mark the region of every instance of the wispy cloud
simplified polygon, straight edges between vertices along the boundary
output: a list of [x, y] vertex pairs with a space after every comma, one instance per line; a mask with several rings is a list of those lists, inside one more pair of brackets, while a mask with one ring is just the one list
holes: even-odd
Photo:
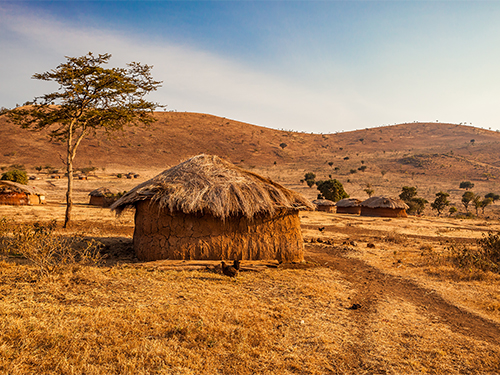
[[[500, 10], [494, 7], [471, 13], [468, 6], [447, 18], [424, 8], [419, 16], [415, 4], [411, 10], [418, 15], [404, 17], [403, 6], [383, 3], [382, 11], [372, 17], [370, 12], [362, 12], [363, 18], [356, 18], [358, 6], [350, 10], [350, 22], [335, 23], [335, 12], [326, 15], [317, 29], [294, 29], [298, 15], [286, 25], [291, 34], [289, 42], [284, 43], [285, 33], [269, 26], [268, 45], [281, 46], [278, 53], [246, 60], [244, 55], [233, 56], [229, 50], [222, 54], [219, 46], [216, 51], [177, 38], [175, 43], [156, 35], [148, 39], [148, 30], [138, 33], [136, 29], [119, 28], [97, 22], [75, 23], [36, 9], [0, 3], [0, 48], [2, 55], [0, 74], [0, 106], [11, 107], [56, 88], [47, 83], [30, 79], [32, 74], [52, 69], [65, 60], [63, 56], [81, 56], [88, 52], [113, 54], [111, 64], [122, 66], [127, 62], [136, 61], [152, 65], [154, 78], [165, 82], [149, 99], [168, 105], [167, 109], [208, 113], [269, 127], [319, 132], [330, 132], [412, 121], [474, 122], [477, 126], [499, 128], [500, 108], [500, 72], [497, 68], [500, 54], [493, 48], [500, 40], [500, 27], [493, 21]], [[249, 44], [248, 57], [256, 47]], [[331, 22], [336, 29], [325, 30]]]
[[332, 123], [332, 132], [343, 117], [346, 122], [349, 115], [342, 106], [338, 97], [300, 85], [282, 78], [275, 77], [237, 62], [185, 46], [164, 43], [156, 44], [128, 35], [119, 35], [112, 30], [100, 29], [80, 29], [46, 15], [42, 17], [32, 14], [23, 14], [19, 11], [0, 8], [1, 30], [0, 48], [7, 53], [2, 63], [4, 68], [0, 74], [0, 79], [9, 89], [2, 89], [0, 93], [0, 105], [11, 106], [23, 102], [52, 89], [47, 83], [30, 80], [31, 74], [52, 69], [64, 60], [64, 56], [79, 56], [91, 51], [95, 53], [110, 52], [113, 56], [111, 64], [122, 65], [133, 60], [154, 65], [153, 74], [156, 79], [164, 81], [163, 87], [149, 98], [168, 105], [167, 109], [182, 111], [192, 111], [214, 114], [264, 126], [309, 131], [319, 131], [319, 124]]

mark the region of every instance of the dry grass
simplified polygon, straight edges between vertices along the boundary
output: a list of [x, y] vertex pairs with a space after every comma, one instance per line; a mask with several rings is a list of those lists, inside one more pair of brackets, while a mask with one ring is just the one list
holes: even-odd
[[425, 372], [447, 374], [491, 372], [499, 368], [500, 348], [456, 334], [404, 301], [388, 299], [382, 302], [368, 323], [360, 320], [355, 311], [348, 310], [355, 291], [337, 272], [324, 268], [301, 270], [271, 270], [260, 273], [243, 273], [236, 281], [208, 272], [151, 271], [130, 267], [88, 268], [47, 278], [34, 284], [26, 275], [27, 267], [1, 263], [0, 340], [0, 371], [11, 374], [41, 373], [60, 374], [304, 374], [420, 373]]
[[[4, 257], [0, 267], [0, 373], [15, 374], [37, 373], [54, 374], [374, 374], [380, 373], [399, 374], [494, 374], [500, 372], [500, 345], [455, 331], [423, 306], [389, 294], [379, 295], [373, 305], [356, 310], [349, 309], [368, 285], [361, 282], [353, 284], [345, 274], [334, 268], [316, 267], [305, 269], [268, 269], [262, 272], [242, 272], [236, 280], [208, 271], [183, 271], [146, 267], [123, 258], [111, 267], [83, 266], [39, 278], [35, 276], [33, 266]], [[421, 253], [440, 254], [451, 240], [436, 232], [443, 228], [457, 228], [448, 232], [453, 235], [475, 227], [478, 239], [486, 223], [437, 220], [395, 219], [391, 220], [307, 212], [302, 215], [305, 237], [331, 239], [334, 244], [353, 239], [355, 252], [348, 255], [360, 259], [385, 273], [412, 280], [457, 305], [500, 323], [500, 278], [488, 271], [480, 278], [453, 277], [463, 271], [448, 264], [434, 263]], [[111, 253], [122, 246], [121, 241], [132, 235], [131, 216], [121, 217], [118, 222], [102, 210], [102, 221], [91, 220], [102, 209], [87, 207], [75, 211], [76, 219], [70, 232], [57, 229], [56, 233], [68, 234], [85, 231], [91, 237], [107, 240], [107, 251]], [[45, 209], [13, 207], [9, 211], [21, 221], [30, 222], [45, 216]], [[329, 245], [322, 245], [328, 253], [336, 248]], [[374, 248], [365, 247], [368, 242], [375, 244]], [[317, 225], [327, 227], [321, 233]]]
[[22, 268], [3, 263], [1, 292], [0, 371], [12, 374], [38, 373], [133, 374], [164, 373], [194, 374], [313, 373], [338, 372], [334, 359], [346, 359], [345, 346], [354, 344], [347, 310], [340, 308], [351, 292], [334, 272], [324, 269], [305, 271], [294, 270], [244, 274], [236, 282], [217, 274], [202, 272], [149, 271], [133, 268], [87, 269], [50, 278], [35, 284], [29, 282], [22, 273]]

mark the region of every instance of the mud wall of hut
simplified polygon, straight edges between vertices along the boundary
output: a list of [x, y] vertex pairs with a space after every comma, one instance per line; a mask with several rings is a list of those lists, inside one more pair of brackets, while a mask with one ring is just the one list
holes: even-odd
[[337, 206], [336, 211], [337, 213], [350, 214], [360, 214], [361, 212], [361, 207], [357, 206], [349, 207], [343, 207]]
[[405, 209], [377, 208], [361, 207], [361, 216], [382, 217], [407, 217], [407, 215]]
[[335, 206], [323, 205], [318, 205], [316, 208], [317, 211], [325, 212], [330, 213], [334, 213], [336, 212], [336, 208]]
[[30, 200], [27, 194], [26, 193], [10, 192], [0, 193], [0, 204], [11, 205], [28, 205], [30, 204]]
[[147, 261], [163, 259], [206, 260], [234, 259], [249, 260], [276, 260], [287, 262], [303, 260], [303, 240], [301, 232], [298, 211], [292, 211], [282, 212], [274, 217], [257, 217], [252, 220], [242, 217], [232, 217], [223, 221], [210, 215], [189, 215], [177, 212], [159, 211], [157, 206], [146, 201], [137, 203], [135, 218], [134, 247], [137, 257], [141, 260]]

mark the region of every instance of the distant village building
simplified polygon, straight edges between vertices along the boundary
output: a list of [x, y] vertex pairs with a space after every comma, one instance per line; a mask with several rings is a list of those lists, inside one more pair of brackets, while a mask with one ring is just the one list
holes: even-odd
[[99, 206], [104, 207], [108, 207], [112, 205], [118, 198], [118, 192], [110, 189], [106, 187], [101, 187], [96, 189], [89, 193], [90, 198], [89, 205]]
[[276, 260], [284, 262], [303, 261], [303, 240], [300, 226], [299, 209], [313, 209], [314, 207], [305, 197], [269, 179], [242, 169], [216, 156], [199, 155], [163, 172], [157, 176], [135, 187], [111, 206], [118, 214], [128, 207], [135, 208], [134, 249], [139, 260], [148, 261], [163, 259], [177, 259], [218, 260], [222, 259], [257, 260]]
[[361, 208], [360, 206], [361, 200], [354, 198], [344, 198], [336, 203], [336, 212], [339, 214], [354, 214], [359, 215], [361, 212]]
[[319, 211], [330, 213], [335, 213], [336, 209], [335, 207], [336, 207], [335, 203], [329, 200], [323, 199], [318, 199], [311, 202], [316, 206], [316, 210]]
[[45, 203], [45, 197], [46, 193], [42, 189], [6, 180], [0, 180], [0, 204], [13, 205], [37, 205]]
[[407, 217], [406, 211], [409, 207], [405, 202], [400, 199], [395, 199], [383, 196], [375, 196], [366, 200], [361, 203], [361, 215], [364, 216], [387, 217]]

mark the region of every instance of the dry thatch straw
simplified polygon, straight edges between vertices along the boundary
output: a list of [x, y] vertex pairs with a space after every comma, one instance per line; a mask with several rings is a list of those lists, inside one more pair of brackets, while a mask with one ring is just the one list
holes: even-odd
[[109, 188], [105, 187], [101, 187], [99, 188], [94, 190], [89, 193], [89, 196], [94, 197], [105, 197], [112, 196], [118, 193], [117, 192], [117, 191], [110, 190]]
[[22, 184], [7, 180], [0, 180], [0, 192], [4, 193], [11, 192], [20, 193], [24, 193], [34, 195], [44, 195], [47, 193], [41, 189], [36, 187], [32, 187], [27, 185]]
[[336, 206], [339, 207], [356, 207], [360, 205], [361, 201], [361, 200], [354, 198], [344, 198], [336, 203]]
[[191, 158], [147, 181], [134, 188], [113, 204], [110, 208], [119, 214], [125, 209], [133, 206], [138, 202], [149, 199], [158, 204], [161, 209], [188, 214], [198, 213], [209, 214], [222, 220], [232, 216], [243, 216], [251, 219], [257, 214], [267, 214], [272, 215], [281, 210], [315, 209], [305, 197], [266, 178], [240, 168], [216, 156], [202, 154]]
[[7, 180], [0, 180], [0, 204], [15, 205], [36, 205], [45, 203], [45, 193], [41, 188], [33, 187], [22, 184]]
[[364, 201], [359, 204], [363, 207], [374, 208], [383, 208], [398, 209], [402, 209], [407, 210], [409, 207], [405, 202], [400, 199], [394, 199], [389, 197], [383, 196], [374, 196]]
[[335, 202], [329, 200], [323, 199], [318, 199], [311, 202], [317, 206], [334, 206], [336, 205]]

